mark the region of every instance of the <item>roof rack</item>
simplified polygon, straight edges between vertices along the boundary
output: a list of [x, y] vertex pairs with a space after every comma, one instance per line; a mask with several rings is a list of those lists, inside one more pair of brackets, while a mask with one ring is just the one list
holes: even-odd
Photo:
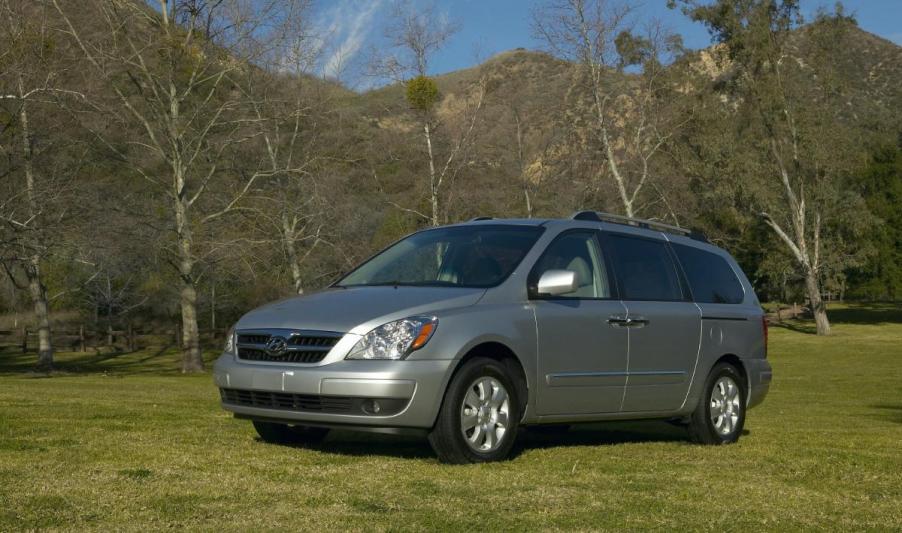
[[478, 216], [469, 220], [469, 222], [479, 221], [488, 220], [492, 220], [493, 218], [494, 217], [486, 216]]
[[708, 240], [704, 234], [698, 231], [685, 228], [656, 221], [629, 217], [601, 212], [591, 211], [578, 211], [571, 216], [571, 220], [578, 220], [604, 222], [619, 224], [677, 234], [686, 236], [699, 241], [708, 242]]

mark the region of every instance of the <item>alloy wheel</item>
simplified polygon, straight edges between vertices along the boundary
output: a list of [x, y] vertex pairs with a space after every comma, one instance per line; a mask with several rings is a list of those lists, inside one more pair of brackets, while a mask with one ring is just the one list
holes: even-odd
[[490, 452], [496, 450], [503, 440], [509, 426], [510, 409], [510, 397], [502, 382], [492, 377], [484, 376], [476, 379], [470, 386], [464, 396], [460, 410], [460, 427], [468, 446], [475, 451], [482, 453]]
[[715, 429], [720, 435], [727, 436], [736, 430], [741, 412], [741, 406], [740, 389], [732, 378], [728, 376], [721, 376], [717, 381], [712, 389], [710, 401], [710, 419]]

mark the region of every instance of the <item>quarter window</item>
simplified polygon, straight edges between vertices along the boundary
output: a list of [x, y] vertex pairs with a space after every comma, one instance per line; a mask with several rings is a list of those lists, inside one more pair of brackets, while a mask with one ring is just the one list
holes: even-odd
[[559, 296], [573, 298], [610, 298], [610, 287], [594, 231], [566, 233], [560, 236], [550, 244], [533, 269], [530, 283], [534, 285], [545, 271], [557, 269], [574, 271], [576, 275], [577, 288], [573, 291]]
[[664, 242], [621, 235], [611, 235], [607, 238], [612, 247], [615, 273], [618, 280], [622, 300], [645, 300], [678, 301], [683, 299], [679, 278], [670, 254]]
[[716, 303], [737, 304], [742, 302], [744, 297], [744, 291], [732, 268], [722, 256], [689, 246], [674, 244], [674, 249], [686, 275], [695, 301], [702, 303]]

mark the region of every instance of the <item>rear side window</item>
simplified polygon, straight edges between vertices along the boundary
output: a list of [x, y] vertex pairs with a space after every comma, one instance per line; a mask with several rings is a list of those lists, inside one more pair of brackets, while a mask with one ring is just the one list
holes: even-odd
[[619, 235], [610, 235], [607, 240], [613, 251], [614, 268], [621, 292], [621, 298], [627, 300], [644, 300], [677, 301], [684, 300], [678, 275], [673, 260], [664, 242]]
[[725, 259], [719, 255], [689, 246], [674, 244], [673, 246], [688, 280], [695, 301], [702, 303], [715, 303], [738, 304], [743, 301], [744, 293], [743, 289], [733, 270]]

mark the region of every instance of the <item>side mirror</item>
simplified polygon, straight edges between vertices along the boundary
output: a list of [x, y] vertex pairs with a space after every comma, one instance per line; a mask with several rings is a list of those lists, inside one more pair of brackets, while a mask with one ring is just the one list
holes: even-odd
[[551, 269], [544, 272], [539, 279], [537, 287], [537, 294], [540, 296], [554, 296], [569, 293], [575, 291], [577, 287], [576, 272], [568, 270]]

